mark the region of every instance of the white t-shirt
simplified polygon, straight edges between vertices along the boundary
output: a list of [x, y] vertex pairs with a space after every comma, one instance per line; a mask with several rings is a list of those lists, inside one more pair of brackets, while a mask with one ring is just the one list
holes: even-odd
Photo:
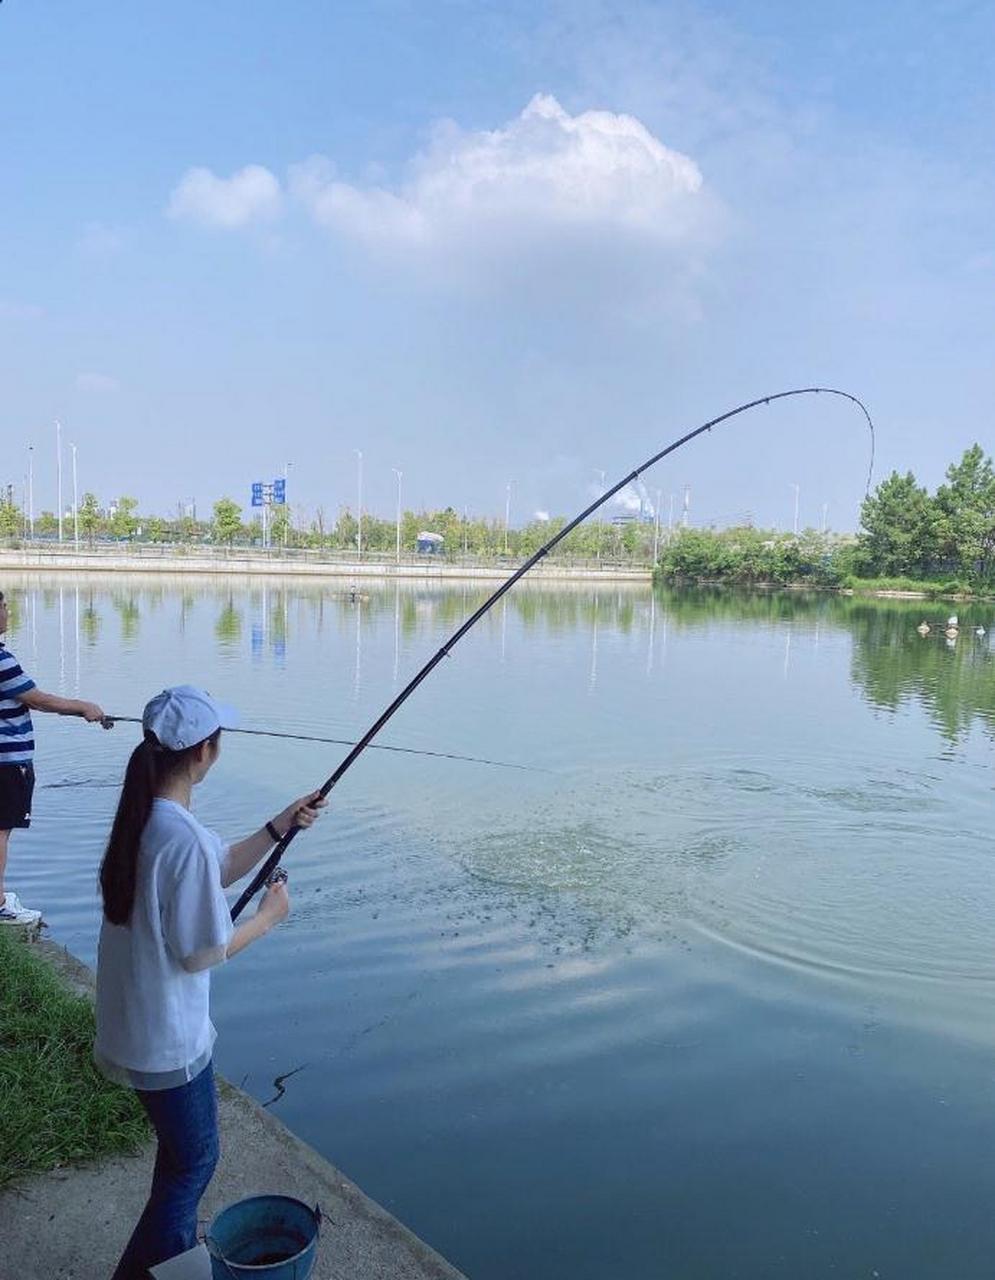
[[127, 926], [103, 921], [98, 950], [95, 1060], [103, 1072], [111, 1078], [141, 1089], [169, 1089], [194, 1078], [208, 1063], [216, 1034], [209, 1016], [210, 967], [224, 961], [233, 928], [221, 881], [227, 848], [217, 835], [203, 827], [185, 807], [171, 800], [157, 797], [140, 840], [134, 908]]

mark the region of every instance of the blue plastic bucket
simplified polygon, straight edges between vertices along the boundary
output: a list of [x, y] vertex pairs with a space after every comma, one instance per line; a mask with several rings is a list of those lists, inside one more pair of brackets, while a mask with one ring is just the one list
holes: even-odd
[[307, 1280], [315, 1263], [322, 1212], [317, 1206], [313, 1209], [297, 1199], [278, 1195], [261, 1195], [242, 1200], [222, 1210], [211, 1222], [205, 1240], [211, 1259], [213, 1280]]

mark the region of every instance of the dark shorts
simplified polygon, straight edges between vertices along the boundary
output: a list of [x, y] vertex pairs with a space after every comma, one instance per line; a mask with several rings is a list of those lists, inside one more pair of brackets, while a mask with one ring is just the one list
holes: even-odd
[[0, 830], [9, 830], [30, 827], [32, 799], [35, 781], [33, 764], [0, 764]]

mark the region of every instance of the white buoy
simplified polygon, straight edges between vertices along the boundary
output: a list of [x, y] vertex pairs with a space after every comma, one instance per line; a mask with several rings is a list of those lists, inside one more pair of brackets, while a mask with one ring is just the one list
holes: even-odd
[[979, 625], [975, 630], [975, 634], [979, 637], [983, 637], [986, 633], [986, 629], [984, 627]]
[[955, 614], [949, 617], [947, 621], [947, 626], [951, 628], [958, 628], [958, 616]]
[[916, 629], [919, 634], [923, 636], [930, 634], [930, 626], [924, 619]]

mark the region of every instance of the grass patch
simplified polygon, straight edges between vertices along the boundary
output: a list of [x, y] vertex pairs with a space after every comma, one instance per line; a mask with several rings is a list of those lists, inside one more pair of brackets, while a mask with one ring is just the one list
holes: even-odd
[[0, 1188], [28, 1175], [43, 1172], [73, 1162], [137, 1150], [150, 1135], [145, 1116], [133, 1093], [102, 1078], [91, 1058], [95, 1021], [90, 1001], [67, 990], [55, 972], [10, 926], [0, 926], [0, 1183]]

